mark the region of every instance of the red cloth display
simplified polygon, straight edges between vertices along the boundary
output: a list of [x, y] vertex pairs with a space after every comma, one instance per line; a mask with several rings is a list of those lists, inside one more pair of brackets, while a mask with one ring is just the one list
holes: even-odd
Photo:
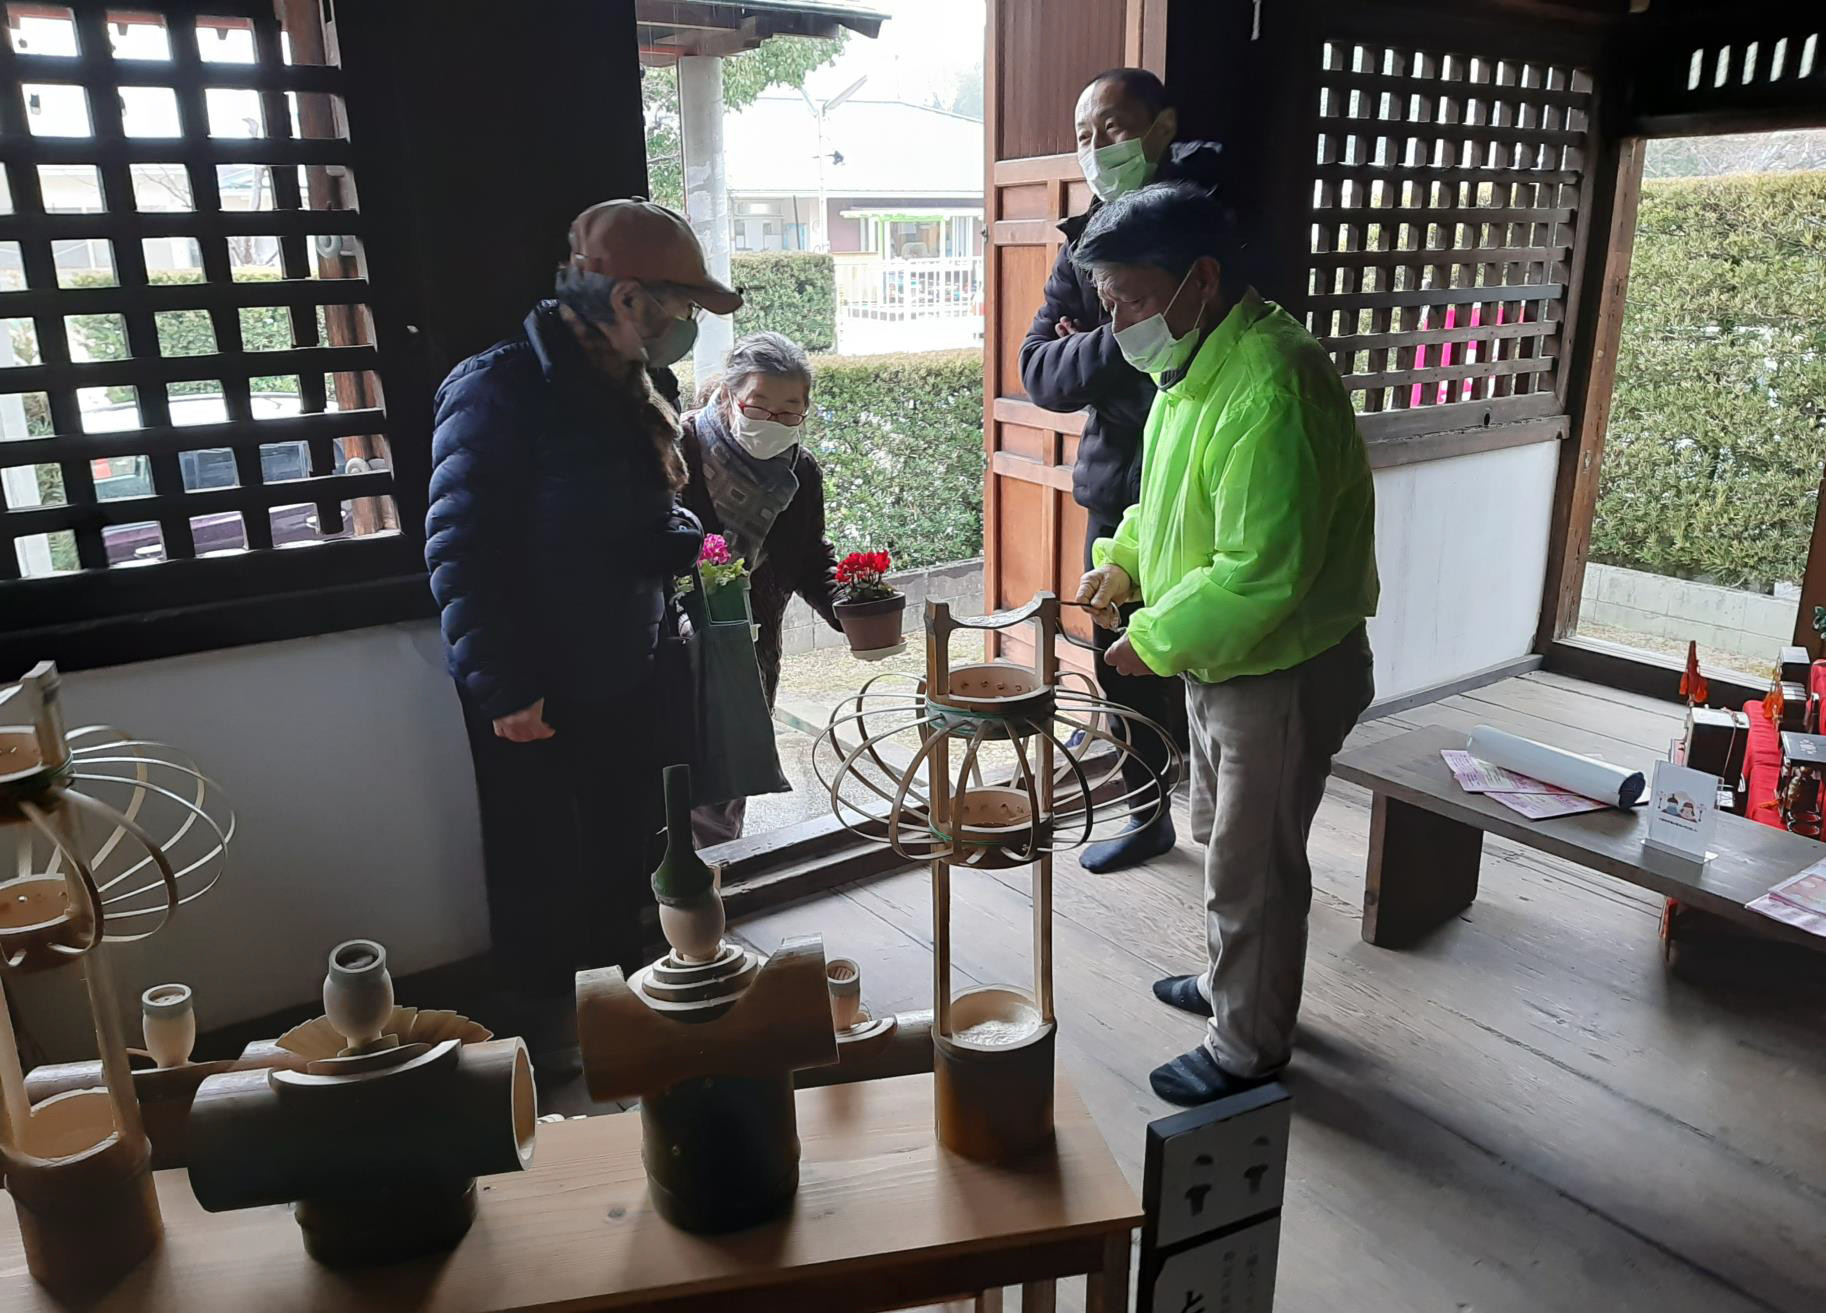
[[[1745, 703], [1743, 710], [1749, 722], [1745, 767], [1747, 786], [1747, 817], [1778, 829], [1785, 828], [1781, 819], [1778, 795], [1782, 763], [1779, 729], [1768, 720], [1760, 700]], [[1815, 690], [1820, 689], [1825, 661], [1813, 666], [1812, 679]]]

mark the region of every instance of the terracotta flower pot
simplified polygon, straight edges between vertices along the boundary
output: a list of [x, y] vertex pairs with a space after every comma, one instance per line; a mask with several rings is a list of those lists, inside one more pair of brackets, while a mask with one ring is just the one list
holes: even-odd
[[835, 604], [834, 611], [854, 653], [872, 652], [897, 646], [902, 640], [902, 620], [906, 602], [905, 594], [895, 594], [887, 597], [863, 602], [842, 602]]

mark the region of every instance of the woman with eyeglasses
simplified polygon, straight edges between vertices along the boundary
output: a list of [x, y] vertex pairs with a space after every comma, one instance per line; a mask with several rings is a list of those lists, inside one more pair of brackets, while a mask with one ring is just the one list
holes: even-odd
[[[776, 698], [782, 658], [782, 623], [789, 600], [796, 593], [834, 628], [839, 628], [833, 611], [836, 555], [826, 536], [824, 491], [819, 466], [800, 441], [813, 383], [812, 365], [803, 349], [779, 333], [760, 332], [737, 341], [702, 408], [684, 417], [680, 441], [689, 479], [678, 500], [701, 520], [706, 532], [722, 534], [733, 556], [744, 558], [751, 572], [750, 602], [757, 629], [756, 653], [769, 709]], [[696, 809], [693, 828], [700, 847], [741, 836], [745, 799]]]

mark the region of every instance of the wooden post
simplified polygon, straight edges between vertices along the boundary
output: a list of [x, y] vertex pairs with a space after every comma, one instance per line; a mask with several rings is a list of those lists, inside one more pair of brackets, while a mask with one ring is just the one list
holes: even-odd
[[1362, 931], [1364, 941], [1390, 948], [1407, 946], [1472, 903], [1477, 895], [1483, 831], [1378, 793], [1373, 801]]
[[[1032, 883], [1034, 942], [1035, 999], [1043, 1025], [1055, 1022], [1053, 978], [1053, 867], [1051, 851], [1045, 851], [1034, 865]], [[1044, 596], [1036, 620], [1035, 672], [1042, 686], [1054, 688], [1058, 682], [1057, 638], [1060, 626], [1060, 605], [1056, 596]], [[1055, 768], [1054, 747], [1050, 736], [1038, 735], [1039, 766], [1039, 805], [1034, 818], [1036, 826], [1045, 825], [1045, 845], [1050, 850], [1053, 840], [1049, 830], [1055, 809]]]
[[[941, 1036], [950, 1034], [951, 998], [951, 972], [949, 860], [941, 857], [933, 859], [931, 870], [934, 947], [934, 1032]], [[949, 643], [953, 627], [948, 603], [940, 601], [927, 601], [928, 650], [927, 655], [927, 696], [945, 696], [949, 691]], [[949, 735], [940, 730], [927, 763], [930, 821], [933, 829], [955, 847], [956, 839], [949, 809]]]
[[1105, 1242], [1102, 1271], [1088, 1275], [1085, 1307], [1086, 1313], [1125, 1313], [1129, 1305], [1129, 1283], [1131, 1264], [1131, 1240], [1129, 1234], [1109, 1237]]

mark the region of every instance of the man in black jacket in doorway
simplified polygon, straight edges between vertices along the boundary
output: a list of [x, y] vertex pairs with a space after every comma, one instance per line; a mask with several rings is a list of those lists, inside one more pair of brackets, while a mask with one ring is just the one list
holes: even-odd
[[[1100, 204], [1155, 181], [1188, 181], [1216, 189], [1220, 147], [1214, 142], [1174, 142], [1178, 118], [1158, 77], [1143, 69], [1115, 69], [1099, 75], [1086, 86], [1076, 105], [1076, 139], [1080, 164], [1095, 197], [1089, 210], [1058, 225], [1066, 238], [1044, 289], [1045, 303], [1036, 315], [1020, 352], [1021, 375], [1026, 394], [1037, 405], [1057, 412], [1088, 409], [1073, 471], [1073, 498], [1087, 510], [1086, 569], [1092, 542], [1112, 535], [1125, 510], [1139, 499], [1143, 430], [1156, 390], [1153, 380], [1127, 363], [1116, 343], [1113, 328], [1087, 273], [1073, 264], [1074, 245]], [[1097, 673], [1106, 695], [1164, 725], [1185, 750], [1186, 714], [1183, 688], [1176, 679], [1122, 675], [1100, 660]], [[1081, 865], [1094, 872], [1118, 871], [1150, 860], [1173, 848], [1176, 838], [1170, 812], [1164, 810], [1157, 820], [1085, 850]], [[1127, 789], [1144, 787], [1149, 774], [1165, 770], [1164, 751], [1151, 735], [1139, 734], [1135, 745], [1142, 762], [1128, 764]], [[1117, 635], [1099, 626], [1093, 630], [1100, 656]]]

